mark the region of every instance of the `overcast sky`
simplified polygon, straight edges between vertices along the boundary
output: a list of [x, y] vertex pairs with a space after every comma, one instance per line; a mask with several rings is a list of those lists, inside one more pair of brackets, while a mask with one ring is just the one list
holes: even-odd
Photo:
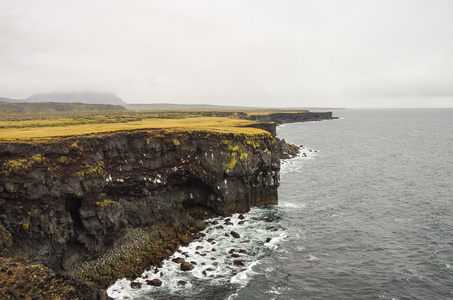
[[230, 0], [226, 1], [200, 0], [57, 0], [13, 0], [0, 0], [0, 96], [18, 99], [28, 97], [34, 93], [92, 91], [114, 93], [128, 103], [203, 103], [228, 105], [287, 107], [453, 107], [453, 0], [447, 0], [355, 0]]

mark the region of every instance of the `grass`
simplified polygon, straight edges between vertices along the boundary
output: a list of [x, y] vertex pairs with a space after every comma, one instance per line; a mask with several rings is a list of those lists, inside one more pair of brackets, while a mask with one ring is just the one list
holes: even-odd
[[14, 121], [15, 128], [6, 125], [6, 120], [0, 123], [4, 127], [0, 129], [0, 141], [28, 140], [43, 139], [52, 139], [62, 137], [78, 136], [90, 134], [98, 134], [117, 131], [123, 131], [142, 130], [146, 129], [155, 130], [162, 129], [172, 131], [205, 131], [219, 133], [241, 133], [253, 135], [258, 134], [262, 134], [266, 132], [260, 129], [245, 127], [239, 127], [255, 123], [253, 121], [234, 119], [226, 117], [192, 117], [180, 119], [146, 119], [127, 122], [111, 123], [71, 124], [72, 120], [68, 119], [38, 120]]

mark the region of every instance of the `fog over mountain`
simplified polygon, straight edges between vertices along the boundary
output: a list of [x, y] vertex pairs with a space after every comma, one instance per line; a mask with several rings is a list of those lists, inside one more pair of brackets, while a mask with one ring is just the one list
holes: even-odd
[[23, 100], [26, 102], [64, 102], [73, 103], [75, 102], [91, 104], [104, 104], [123, 105], [127, 104], [120, 98], [112, 94], [108, 93], [103, 93], [86, 92], [82, 93], [63, 93], [35, 94]]

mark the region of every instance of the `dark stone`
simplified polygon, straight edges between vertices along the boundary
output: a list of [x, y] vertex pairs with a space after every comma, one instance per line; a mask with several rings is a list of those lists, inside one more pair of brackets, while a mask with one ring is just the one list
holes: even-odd
[[194, 269], [194, 267], [191, 263], [187, 262], [182, 263], [180, 265], [180, 269], [183, 271], [189, 271]]
[[243, 260], [234, 260], [233, 263], [235, 266], [243, 266], [245, 265], [245, 261]]
[[178, 264], [180, 264], [186, 261], [181, 257], [177, 257], [177, 258], [172, 259], [172, 261]]
[[237, 232], [231, 231], [231, 235], [235, 238], [240, 238], [240, 236]]
[[148, 280], [146, 281], [147, 285], [156, 286], [162, 286], [162, 281], [159, 279], [155, 279], [151, 280]]
[[177, 284], [181, 286], [184, 286], [188, 283], [186, 281], [180, 280], [180, 282], [179, 280]]
[[269, 237], [266, 239], [266, 243], [268, 243], [273, 239]]
[[238, 217], [238, 219], [243, 220], [245, 219], [244, 215], [242, 214], [241, 213]]
[[132, 281], [130, 285], [132, 287], [130, 288], [136, 289], [140, 289], [142, 287], [142, 283], [138, 282], [136, 282]]

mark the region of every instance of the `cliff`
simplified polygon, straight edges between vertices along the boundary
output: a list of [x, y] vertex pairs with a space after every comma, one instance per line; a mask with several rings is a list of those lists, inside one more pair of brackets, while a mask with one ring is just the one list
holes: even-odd
[[259, 114], [249, 114], [247, 119], [251, 120], [263, 122], [274, 122], [278, 124], [299, 122], [316, 121], [331, 119], [336, 119], [332, 116], [332, 112], [323, 112], [301, 111], [296, 112], [283, 112], [279, 113]]
[[[133, 278], [152, 265], [158, 266], [182, 244], [188, 243], [204, 225], [203, 218], [216, 215], [227, 215], [237, 212], [247, 212], [252, 206], [276, 204], [279, 181], [280, 159], [276, 139], [267, 131], [257, 134], [227, 134], [207, 132], [174, 132], [159, 130], [139, 130], [73, 138], [63, 138], [55, 141], [26, 143], [0, 143], [1, 170], [0, 180], [0, 251], [35, 263], [42, 263], [55, 271], [69, 274], [103, 288], [123, 277]], [[266, 125], [275, 133], [275, 126]]]

